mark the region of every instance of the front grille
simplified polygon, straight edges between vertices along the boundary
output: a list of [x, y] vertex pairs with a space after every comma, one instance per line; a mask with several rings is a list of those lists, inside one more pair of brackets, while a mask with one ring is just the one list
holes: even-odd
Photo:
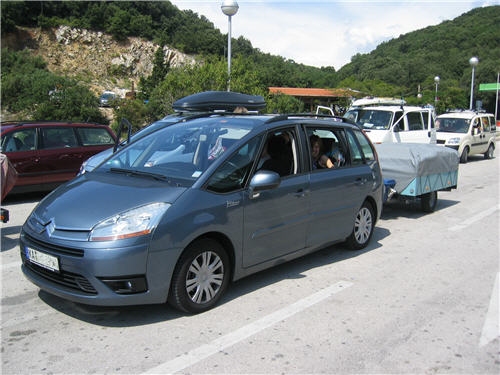
[[26, 258], [25, 254], [21, 251], [21, 255], [24, 266], [37, 275], [45, 279], [60, 285], [89, 294], [97, 295], [97, 292], [90, 282], [84, 276], [61, 270], [59, 273], [51, 271], [30, 262]]
[[27, 242], [33, 244], [33, 247], [41, 249], [48, 250], [49, 253], [53, 253], [55, 255], [68, 255], [78, 257], [84, 257], [84, 250], [66, 247], [59, 246], [38, 240], [25, 233], [24, 232], [24, 237]]

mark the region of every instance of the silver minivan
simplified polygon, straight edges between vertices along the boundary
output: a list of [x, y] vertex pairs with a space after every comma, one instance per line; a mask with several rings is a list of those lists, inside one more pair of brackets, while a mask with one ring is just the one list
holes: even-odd
[[482, 112], [478, 112], [467, 110], [446, 113], [438, 116], [436, 120], [437, 128], [437, 143], [453, 149], [457, 150], [461, 163], [467, 163], [469, 155], [479, 154], [483, 154], [485, 159], [491, 159], [494, 155], [496, 136], [496, 123], [494, 115]]
[[[92, 171], [79, 176], [44, 198], [29, 216], [20, 233], [20, 252], [24, 275], [44, 291], [75, 302], [96, 305], [131, 305], [169, 302], [173, 307], [196, 314], [209, 309], [217, 304], [230, 282], [330, 245], [343, 241], [351, 249], [361, 249], [368, 245], [382, 209], [383, 184], [379, 162], [373, 145], [359, 128], [338, 119], [302, 116], [209, 113], [160, 129], [121, 148]], [[313, 169], [310, 139], [321, 139], [324, 155], [338, 147], [343, 154], [342, 162], [333, 168]]]

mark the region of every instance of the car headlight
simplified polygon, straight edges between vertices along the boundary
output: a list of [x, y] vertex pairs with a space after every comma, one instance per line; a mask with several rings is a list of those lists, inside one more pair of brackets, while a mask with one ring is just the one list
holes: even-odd
[[158, 224], [162, 216], [171, 205], [167, 203], [158, 202], [136, 208], [126, 211], [104, 220], [96, 225], [92, 230], [89, 237], [89, 241], [105, 241], [125, 239], [150, 234]]
[[454, 138], [450, 138], [447, 143], [450, 144], [455, 145], [460, 144], [460, 138], [456, 137]]

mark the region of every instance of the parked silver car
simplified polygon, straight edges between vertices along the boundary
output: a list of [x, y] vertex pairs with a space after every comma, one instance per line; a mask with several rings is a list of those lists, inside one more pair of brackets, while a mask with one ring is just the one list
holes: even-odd
[[[80, 303], [98, 305], [131, 305], [169, 302], [173, 307], [196, 314], [217, 305], [229, 282], [344, 240], [351, 249], [363, 249], [369, 242], [382, 208], [383, 185], [380, 166], [373, 145], [358, 127], [345, 123], [340, 119], [278, 115], [208, 114], [165, 127], [123, 147], [90, 173], [81, 175], [54, 191], [40, 202], [22, 227], [20, 238], [22, 269], [27, 278], [47, 292]], [[325, 156], [336, 147], [343, 153], [342, 162], [329, 169], [313, 168], [310, 139], [320, 138]]]

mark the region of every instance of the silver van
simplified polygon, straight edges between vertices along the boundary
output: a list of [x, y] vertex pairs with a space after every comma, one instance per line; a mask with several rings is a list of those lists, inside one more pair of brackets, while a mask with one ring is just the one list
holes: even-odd
[[384, 105], [378, 105], [374, 106], [354, 106], [349, 109], [344, 116], [344, 118], [353, 121], [364, 130], [372, 142], [376, 144], [381, 143], [436, 143], [436, 132], [434, 118], [434, 109], [429, 107]]
[[456, 150], [459, 154], [461, 163], [467, 163], [469, 155], [479, 154], [483, 154], [485, 159], [493, 158], [495, 149], [496, 131], [496, 122], [493, 114], [484, 113], [467, 110], [451, 112], [438, 116], [436, 120], [437, 132], [437, 143]]

